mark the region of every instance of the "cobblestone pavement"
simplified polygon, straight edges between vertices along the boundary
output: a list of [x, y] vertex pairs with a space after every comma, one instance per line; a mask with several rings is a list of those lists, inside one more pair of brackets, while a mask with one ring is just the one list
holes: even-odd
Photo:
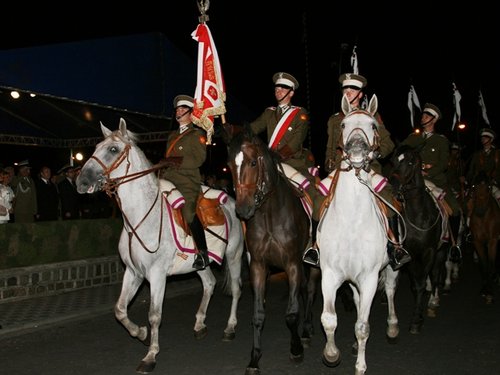
[[[49, 296], [34, 297], [15, 301], [0, 301], [0, 337], [11, 334], [17, 334], [29, 329], [37, 328], [42, 326], [69, 319], [82, 318], [112, 310], [119, 296], [121, 288], [121, 283], [118, 284], [86, 288], [75, 291], [67, 292]], [[167, 281], [165, 298], [171, 298], [192, 290], [197, 290], [201, 289], [201, 283], [196, 274], [192, 274], [179, 277], [173, 277]], [[149, 289], [145, 284], [136, 296], [136, 300], [149, 300]]]

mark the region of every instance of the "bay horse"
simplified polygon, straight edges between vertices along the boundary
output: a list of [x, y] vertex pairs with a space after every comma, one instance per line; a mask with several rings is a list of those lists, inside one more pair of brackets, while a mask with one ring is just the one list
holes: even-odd
[[320, 252], [320, 263], [322, 275], [321, 285], [324, 303], [321, 320], [327, 339], [322, 358], [324, 364], [329, 367], [339, 366], [341, 359], [341, 354], [335, 342], [335, 337], [338, 321], [335, 303], [337, 291], [344, 281], [348, 281], [352, 290], [357, 312], [357, 318], [354, 329], [356, 341], [352, 349], [357, 351], [355, 374], [360, 375], [366, 372], [366, 344], [370, 334], [369, 315], [375, 293], [383, 284], [387, 296], [388, 312], [386, 335], [390, 341], [396, 341], [399, 334], [398, 320], [395, 312], [394, 299], [399, 271], [393, 271], [388, 264], [389, 260], [387, 252], [387, 219], [377, 204], [377, 198], [372, 186], [372, 177], [369, 166], [378, 146], [378, 124], [374, 116], [377, 110], [378, 103], [376, 95], [372, 96], [367, 110], [352, 108], [345, 94], [342, 100], [342, 110], [345, 116], [341, 123], [342, 129], [341, 146], [343, 154], [341, 166], [330, 175], [333, 179], [329, 204], [319, 224], [317, 236]]
[[470, 218], [470, 229], [472, 236], [474, 248], [478, 256], [478, 261], [482, 284], [480, 293], [484, 297], [487, 304], [493, 303], [494, 297], [494, 284], [496, 276], [496, 260], [498, 240], [500, 235], [500, 208], [493, 196], [491, 190], [492, 186], [489, 177], [484, 173], [480, 173], [474, 180], [469, 199], [468, 207]]
[[[172, 207], [167, 201], [168, 195], [178, 193], [171, 182], [157, 178], [155, 171], [162, 167], [160, 163], [153, 166], [136, 143], [138, 136], [127, 129], [125, 120], [120, 119], [119, 129], [113, 132], [101, 124], [101, 129], [105, 139], [97, 145], [93, 154], [84, 165], [76, 181], [78, 193], [92, 193], [101, 189], [114, 197], [122, 213], [124, 224], [118, 246], [119, 252], [125, 268], [120, 296], [115, 306], [115, 315], [118, 321], [123, 324], [131, 336], [145, 342], [150, 334], [148, 351], [135, 371], [146, 374], [154, 370], [156, 357], [159, 352], [159, 327], [161, 323], [164, 295], [168, 276], [197, 272], [203, 286], [203, 296], [196, 314], [194, 329], [195, 337], [200, 339], [206, 336], [207, 330], [205, 323], [207, 309], [217, 281], [209, 265], [205, 270], [196, 271], [192, 266], [195, 252], [192, 239], [182, 228], [175, 219]], [[224, 333], [223, 340], [231, 340], [234, 336], [237, 323], [237, 308], [241, 293], [241, 265], [244, 246], [244, 240], [241, 222], [236, 216], [233, 198], [227, 196], [227, 202], [220, 205], [223, 212], [222, 225], [211, 226], [207, 228], [207, 241], [210, 259], [220, 264], [224, 261], [226, 281], [232, 295], [230, 315]], [[131, 321], [127, 312], [128, 306], [145, 279], [150, 284], [149, 331], [147, 326], [140, 326]], [[177, 197], [173, 206], [179, 203], [182, 197]]]
[[[279, 156], [268, 148], [266, 144], [246, 126], [242, 131], [234, 135], [225, 134], [228, 145], [228, 165], [231, 171], [236, 197], [236, 211], [239, 217], [244, 220], [246, 228], [246, 243], [250, 256], [250, 281], [254, 296], [253, 315], [253, 343], [250, 361], [246, 369], [246, 375], [260, 374], [259, 362], [262, 355], [261, 341], [265, 318], [265, 302], [267, 281], [272, 269], [284, 270], [288, 278], [289, 293], [285, 321], [291, 335], [290, 350], [290, 359], [294, 362], [302, 362], [304, 355], [304, 346], [307, 346], [313, 332], [311, 309], [319, 282], [320, 270], [306, 265], [302, 261], [302, 255], [310, 241], [310, 219], [302, 204], [297, 192], [283, 172]], [[305, 303], [302, 341], [299, 333], [300, 325], [301, 303]], [[307, 283], [305, 273], [310, 275]]]
[[[415, 335], [421, 331], [424, 320], [424, 309], [428, 306], [428, 315], [434, 316], [438, 301], [432, 297], [437, 296], [447, 254], [445, 250], [449, 245], [442, 245], [442, 216], [436, 200], [426, 186], [421, 170], [422, 162], [418, 148], [413, 148], [407, 145], [402, 145], [396, 149], [391, 159], [392, 168], [390, 181], [398, 199], [402, 204], [402, 214], [406, 230], [406, 235], [403, 246], [410, 254], [413, 260], [406, 265], [410, 280], [410, 286], [414, 299], [414, 307], [410, 325], [410, 332]], [[427, 281], [430, 281], [430, 297], [427, 293]]]

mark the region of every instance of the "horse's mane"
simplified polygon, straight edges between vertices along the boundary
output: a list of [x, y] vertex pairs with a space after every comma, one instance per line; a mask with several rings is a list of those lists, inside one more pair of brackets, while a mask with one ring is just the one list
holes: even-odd
[[139, 135], [127, 129], [127, 133], [125, 137], [119, 129], [114, 131], [109, 136], [116, 140], [120, 140], [125, 143], [130, 144], [135, 144], [137, 143], [139, 139]]

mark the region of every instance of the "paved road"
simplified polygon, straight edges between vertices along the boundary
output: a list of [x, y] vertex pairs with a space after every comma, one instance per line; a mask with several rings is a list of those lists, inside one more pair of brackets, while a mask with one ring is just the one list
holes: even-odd
[[[466, 254], [460, 279], [450, 295], [444, 296], [437, 317], [426, 321], [421, 335], [411, 335], [408, 330], [412, 301], [409, 290], [407, 276], [402, 273], [396, 300], [401, 330], [399, 342], [393, 346], [385, 341], [386, 307], [377, 296], [372, 308], [371, 319], [371, 334], [367, 348], [368, 373], [374, 375], [433, 375], [500, 374], [500, 304], [486, 305], [479, 294], [479, 276], [470, 254]], [[0, 374], [50, 374], [99, 375], [132, 374], [146, 351], [146, 347], [131, 337], [115, 319], [109, 307], [99, 313], [57, 320], [15, 333], [0, 334]], [[217, 290], [210, 305], [208, 319], [209, 335], [199, 342], [193, 336], [194, 314], [200, 299], [201, 288], [187, 288], [183, 294], [169, 297], [165, 301], [163, 322], [160, 332], [161, 351], [154, 374], [193, 375], [244, 374], [249, 358], [252, 340], [251, 318], [252, 310], [252, 296], [247, 282], [240, 305], [236, 340], [230, 343], [222, 342], [221, 337], [229, 311], [230, 299]], [[267, 317], [263, 338], [262, 374], [293, 374], [298, 375], [353, 374], [355, 358], [350, 355], [355, 315], [339, 306], [339, 326], [337, 334], [337, 343], [343, 354], [342, 363], [335, 369], [325, 367], [321, 361], [321, 353], [325, 342], [320, 326], [321, 297], [316, 304], [316, 334], [310, 348], [306, 349], [304, 362], [297, 365], [288, 360], [289, 335], [283, 318], [287, 301], [286, 284], [283, 274], [275, 274], [271, 280], [267, 299]], [[144, 324], [147, 319], [148, 295], [144, 291], [131, 307], [131, 315], [136, 321]]]

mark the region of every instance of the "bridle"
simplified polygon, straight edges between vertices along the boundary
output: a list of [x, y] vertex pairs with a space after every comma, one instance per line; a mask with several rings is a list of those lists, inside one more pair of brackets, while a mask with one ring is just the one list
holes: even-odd
[[[155, 253], [160, 247], [162, 233], [163, 213], [163, 204], [160, 205], [160, 221], [158, 237], [158, 244], [154, 250], [150, 250], [139, 236], [137, 231], [151, 212], [158, 200], [160, 188], [158, 184], [156, 197], [149, 209], [144, 216], [135, 227], [131, 224], [129, 219], [122, 209], [122, 203], [116, 189], [121, 185], [142, 177], [151, 173], [164, 167], [164, 163], [158, 163], [145, 170], [129, 174], [129, 170], [131, 165], [129, 158], [129, 154], [131, 147], [130, 143], [126, 143], [125, 147], [112, 164], [108, 167], [97, 157], [93, 155], [89, 158], [96, 161], [103, 170], [101, 179], [98, 179], [99, 189], [105, 191], [107, 195], [114, 198], [121, 212], [128, 230], [129, 238], [129, 252], [131, 249], [131, 242], [132, 236], [136, 237], [138, 241], [145, 250], [150, 253]], [[122, 176], [111, 178], [110, 174], [120, 166], [126, 160], [126, 167], [125, 174]]]
[[[374, 133], [372, 141], [370, 142], [369, 138], [365, 131], [361, 128], [357, 127], [351, 130], [347, 138], [348, 146], [354, 136], [360, 135], [361, 139], [364, 143], [369, 145], [366, 155], [360, 164], [359, 162], [354, 163], [351, 159], [349, 150], [346, 151], [346, 146], [343, 140], [344, 129], [342, 129], [339, 140], [339, 146], [342, 150], [343, 155], [341, 160], [345, 161], [348, 166], [340, 170], [345, 171], [349, 171], [354, 168], [357, 177], [361, 170], [370, 171], [370, 164], [372, 160], [374, 160], [375, 151], [380, 147], [380, 136], [376, 126], [372, 125]], [[350, 112], [344, 117], [347, 118], [355, 114], [362, 114], [371, 116], [369, 112], [361, 109], [357, 109]], [[356, 140], [352, 141], [356, 143]]]
[[[419, 163], [412, 162], [418, 166], [411, 168], [411, 172], [405, 182], [401, 183], [397, 191], [396, 197], [398, 201], [400, 201], [403, 207], [406, 207], [406, 198], [409, 192], [415, 191], [420, 187], [416, 186], [409, 186], [409, 181], [414, 181], [416, 177], [416, 173], [421, 173], [418, 167]], [[437, 211], [436, 218], [430, 226], [426, 228], [422, 228], [413, 223], [407, 215], [404, 210], [402, 214], [410, 226], [417, 230], [422, 232], [426, 232], [432, 229], [438, 223], [441, 216], [439, 209]], [[424, 189], [426, 193], [430, 195], [433, 200], [434, 200], [436, 205], [438, 204], [429, 188], [424, 184]], [[399, 181], [401, 182], [401, 175], [398, 173], [391, 174]]]
[[[273, 190], [268, 190], [269, 186], [267, 183], [267, 179], [264, 178], [264, 156], [259, 153], [256, 160], [256, 164], [258, 168], [258, 172], [257, 181], [254, 183], [241, 183], [237, 182], [235, 185], [235, 189], [238, 195], [243, 195], [245, 191], [255, 189], [254, 198], [254, 204], [257, 209], [264, 203], [266, 196]], [[245, 154], [243, 150], [244, 148], [249, 147], [247, 144], [241, 144], [241, 151]]]

